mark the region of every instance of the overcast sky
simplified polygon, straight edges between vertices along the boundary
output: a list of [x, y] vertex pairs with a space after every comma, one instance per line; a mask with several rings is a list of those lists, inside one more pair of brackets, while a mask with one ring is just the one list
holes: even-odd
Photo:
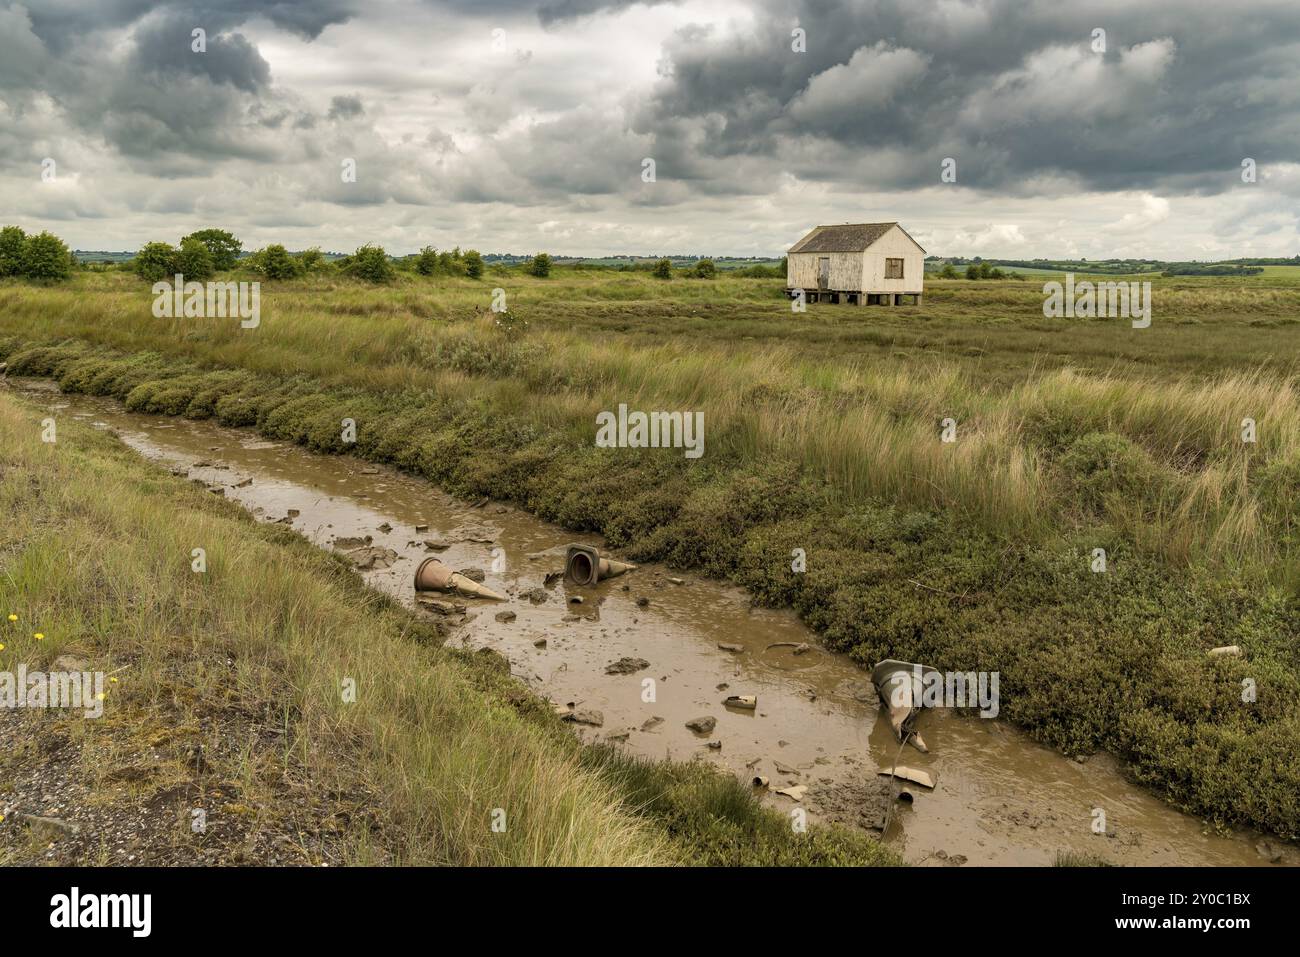
[[[394, 253], [459, 245], [489, 252], [781, 254], [812, 225], [898, 219], [929, 252], [940, 255], [1219, 258], [1300, 254], [1300, 8], [1295, 0], [1070, 0], [685, 0], [644, 4], [615, 0], [207, 0], [159, 4], [143, 0], [0, 0], [0, 221], [53, 231], [80, 249], [129, 249], [211, 225], [232, 228], [249, 249], [271, 242], [344, 251], [373, 240]], [[945, 157], [956, 161], [956, 183], [940, 181]], [[1256, 183], [1241, 181], [1246, 157], [1257, 163]], [[346, 159], [356, 160], [356, 182], [341, 181]], [[194, 29], [206, 32], [206, 52], [192, 51]], [[655, 182], [643, 181], [644, 159], [654, 159]]]

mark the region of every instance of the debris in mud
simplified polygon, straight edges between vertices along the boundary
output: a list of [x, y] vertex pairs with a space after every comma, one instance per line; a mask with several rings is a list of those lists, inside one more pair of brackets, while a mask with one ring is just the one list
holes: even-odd
[[332, 546], [335, 550], [347, 551], [371, 545], [373, 541], [373, 537], [368, 535], [363, 537], [339, 537], [334, 539]]
[[486, 574], [483, 569], [476, 567], [468, 567], [457, 570], [457, 573], [472, 581], [480, 584], [484, 582], [486, 578]]
[[534, 588], [522, 593], [520, 597], [526, 598], [531, 604], [536, 605], [542, 604], [549, 600], [549, 596], [544, 588], [538, 587]]
[[495, 618], [496, 622], [505, 623], [515, 622], [517, 615], [514, 611], [506, 610], [496, 613]]
[[706, 747], [712, 750], [721, 750], [722, 746], [721, 741], [714, 740], [707, 742]]
[[709, 716], [703, 716], [686, 722], [686, 727], [696, 733], [706, 735], [712, 733], [716, 726], [716, 718]]
[[680, 578], [672, 577], [668, 577], [667, 581], [675, 585], [684, 585], [684, 580]]
[[234, 488], [244, 488], [252, 485], [254, 480], [250, 477], [242, 480], [238, 482], [233, 485]]
[[384, 522], [378, 526], [378, 531], [384, 534], [388, 534], [392, 531], [393, 527], [390, 523]]
[[562, 571], [549, 573], [543, 578], [543, 584], [544, 588], [549, 589], [553, 588], [564, 576], [564, 572]]
[[[929, 772], [900, 765], [893, 768], [892, 777], [907, 781], [931, 789], [935, 787], [934, 779]], [[877, 774], [889, 777], [892, 773], [888, 770], [880, 770]]]
[[1241, 647], [1236, 645], [1217, 647], [1209, 650], [1208, 654], [1213, 657], [1226, 656], [1237, 657], [1241, 657], [1242, 653]]
[[808, 789], [806, 785], [794, 785], [787, 787], [774, 789], [773, 793], [789, 797], [797, 802], [801, 802], [804, 795]]
[[631, 564], [602, 557], [596, 548], [578, 544], [568, 545], [566, 552], [564, 575], [566, 579], [580, 585], [593, 585], [602, 580], [636, 570], [637, 566]]
[[419, 606], [444, 615], [463, 614], [466, 610], [466, 605], [434, 598], [424, 595], [417, 595], [416, 600]]
[[774, 761], [773, 764], [778, 773], [794, 776], [799, 776], [801, 771], [780, 761]]
[[451, 547], [449, 542], [435, 540], [423, 540], [422, 544], [427, 551], [441, 552], [446, 550]]
[[426, 533], [430, 527], [426, 524], [416, 524], [414, 527], [415, 534], [419, 534]]
[[928, 753], [928, 748], [914, 725], [921, 711], [920, 686], [923, 676], [938, 671], [927, 666], [889, 659], [877, 663], [872, 672], [872, 680], [898, 741], [902, 743], [909, 741], [921, 752]]
[[735, 653], [744, 651], [744, 646], [739, 644], [729, 643], [718, 643], [717, 647], [722, 650]]
[[365, 475], [372, 475], [379, 474], [379, 470], [377, 467], [369, 466], [368, 467], [364, 467], [360, 470], [360, 474]]
[[455, 541], [482, 544], [491, 544], [496, 541], [496, 533], [486, 526], [479, 524], [470, 524], [456, 526], [448, 533], [448, 537]]
[[597, 710], [575, 710], [566, 712], [563, 716], [563, 720], [578, 724], [596, 727], [602, 727], [604, 722], [603, 713]]
[[570, 604], [583, 604], [584, 600], [582, 596], [571, 596], [568, 600]]
[[751, 782], [754, 787], [762, 788], [766, 788], [770, 785], [770, 780], [768, 777], [761, 775], [757, 775], [753, 777]]
[[548, 639], [544, 637], [534, 639], [533, 643], [534, 647], [545, 649], [548, 645]]
[[631, 674], [649, 667], [650, 663], [644, 659], [625, 656], [605, 666], [605, 675], [624, 675]]
[[724, 704], [729, 707], [747, 710], [754, 710], [757, 706], [757, 700], [756, 696], [750, 695], [732, 695], [725, 699]]
[[657, 716], [653, 716], [642, 724], [640, 728], [641, 732], [649, 732], [664, 722], [664, 718]]
[[635, 603], [639, 607], [647, 607], [650, 603], [649, 597], [642, 596], [637, 598]]
[[299, 509], [289, 508], [286, 513], [286, 517], [290, 519], [297, 518], [301, 514]]
[[347, 550], [342, 554], [359, 570], [369, 570], [390, 568], [397, 560], [399, 555], [391, 548], [364, 546], [363, 547]]
[[508, 600], [505, 596], [450, 569], [436, 558], [426, 558], [418, 567], [415, 574], [414, 585], [416, 592], [438, 591], [443, 592], [456, 592], [464, 595], [502, 601]]

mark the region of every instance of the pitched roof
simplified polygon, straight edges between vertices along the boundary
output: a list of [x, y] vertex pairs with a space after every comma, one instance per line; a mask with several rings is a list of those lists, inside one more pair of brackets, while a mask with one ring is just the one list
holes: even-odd
[[892, 228], [899, 225], [896, 221], [895, 222], [831, 225], [822, 225], [817, 227], [790, 248], [789, 253], [861, 252], [867, 249]]

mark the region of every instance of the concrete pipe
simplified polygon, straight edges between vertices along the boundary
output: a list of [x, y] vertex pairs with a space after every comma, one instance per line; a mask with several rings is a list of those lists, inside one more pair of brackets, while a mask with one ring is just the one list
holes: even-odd
[[418, 567], [415, 574], [414, 585], [416, 593], [433, 591], [440, 592], [454, 592], [462, 595], [506, 602], [507, 597], [452, 570], [436, 558], [427, 558]]
[[921, 692], [923, 677], [928, 673], [937, 673], [935, 669], [927, 666], [889, 659], [879, 662], [872, 671], [872, 679], [895, 734], [900, 743], [910, 739], [914, 746], [923, 753], [929, 751], [915, 726], [922, 707]]
[[565, 576], [567, 580], [580, 585], [593, 585], [604, 579], [617, 576], [636, 569], [635, 565], [601, 557], [596, 548], [582, 545], [570, 545], [566, 555]]

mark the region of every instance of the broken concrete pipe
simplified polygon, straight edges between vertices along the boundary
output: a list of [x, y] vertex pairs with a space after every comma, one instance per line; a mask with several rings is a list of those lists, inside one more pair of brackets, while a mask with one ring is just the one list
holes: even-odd
[[602, 580], [621, 575], [638, 567], [632, 564], [601, 557], [598, 550], [594, 547], [581, 545], [570, 545], [567, 550], [565, 572], [566, 579], [578, 585], [593, 585]]
[[757, 704], [757, 700], [756, 696], [750, 695], [732, 695], [725, 699], [724, 704], [729, 707], [750, 710], [756, 709]]
[[507, 597], [459, 573], [453, 571], [436, 558], [426, 558], [418, 567], [415, 574], [414, 585], [416, 592], [455, 592], [462, 595], [506, 602]]
[[926, 673], [937, 673], [936, 668], [890, 659], [877, 663], [872, 672], [872, 680], [899, 743], [909, 740], [923, 753], [928, 753], [928, 749], [915, 726], [921, 707], [921, 681]]

